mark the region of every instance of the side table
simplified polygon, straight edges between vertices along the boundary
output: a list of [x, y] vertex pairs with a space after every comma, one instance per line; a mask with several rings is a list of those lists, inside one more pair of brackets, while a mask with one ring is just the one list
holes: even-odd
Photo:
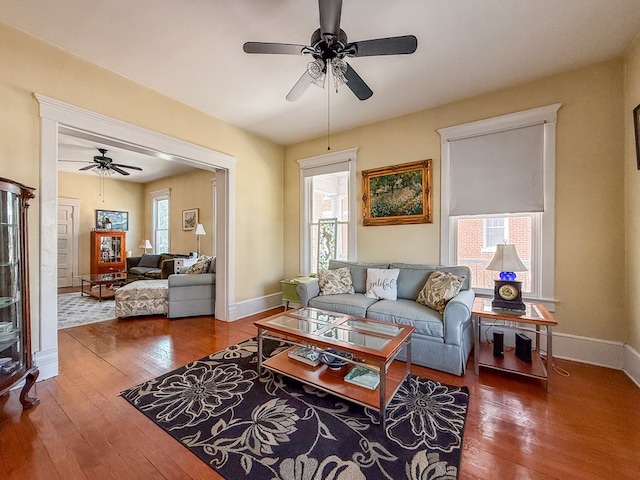
[[[552, 387], [549, 369], [552, 364], [552, 329], [558, 323], [543, 305], [524, 301], [526, 308], [524, 315], [499, 309], [494, 310], [491, 306], [491, 299], [476, 298], [473, 305], [472, 314], [474, 321], [474, 356], [475, 372], [477, 376], [481, 367], [503, 371], [547, 381], [547, 392], [552, 393]], [[504, 357], [494, 357], [492, 345], [487, 341], [482, 341], [483, 327], [487, 333], [492, 327], [523, 332], [529, 332], [535, 335], [535, 347], [531, 353], [531, 363], [525, 362], [516, 357], [514, 351], [505, 351]], [[540, 336], [546, 334], [546, 360], [542, 359]]]
[[311, 277], [307, 276], [301, 276], [289, 279], [285, 279], [281, 281], [281, 285], [283, 294], [283, 300], [285, 303], [285, 311], [289, 308], [289, 302], [299, 303], [300, 299], [296, 291], [296, 286], [302, 281], [307, 280]]

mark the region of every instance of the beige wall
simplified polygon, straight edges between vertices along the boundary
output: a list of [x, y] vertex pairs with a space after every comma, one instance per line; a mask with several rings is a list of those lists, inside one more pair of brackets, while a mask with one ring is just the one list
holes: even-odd
[[[282, 167], [283, 148], [139, 85], [129, 80], [21, 33], [0, 23], [0, 103], [2, 110], [0, 117], [0, 175], [40, 188], [40, 131], [37, 102], [32, 95], [37, 93], [183, 140], [231, 155], [238, 159], [236, 174], [236, 217], [232, 219], [236, 229], [236, 300], [240, 301], [279, 291], [279, 281], [282, 277], [283, 174]], [[29, 226], [32, 312], [34, 328], [34, 338], [38, 338], [39, 314], [38, 295], [39, 196], [36, 190], [36, 198], [31, 203]]]
[[[556, 314], [560, 332], [615, 341], [625, 341], [627, 327], [625, 301], [618, 281], [602, 281], [614, 275], [623, 276], [625, 265], [621, 249], [624, 242], [624, 160], [623, 137], [624, 60], [619, 58], [574, 71], [477, 97], [332, 135], [332, 151], [358, 147], [358, 199], [362, 194], [360, 172], [365, 169], [431, 158], [434, 166], [434, 224], [424, 225], [366, 227], [358, 220], [358, 261], [396, 261], [437, 263], [440, 255], [440, 139], [436, 129], [556, 103], [563, 105], [558, 114], [556, 182]], [[326, 140], [321, 138], [285, 148], [285, 275], [290, 276], [299, 272], [299, 175], [296, 160], [326, 152]], [[333, 110], [333, 115], [349, 114]]]
[[637, 167], [633, 118], [632, 113], [634, 108], [640, 104], [640, 36], [626, 55], [626, 74], [624, 118], [625, 124], [625, 161], [626, 221], [626, 240], [625, 244], [627, 273], [626, 293], [629, 315], [629, 325], [628, 342], [636, 351], [640, 351], [640, 210], [640, 172]]
[[182, 210], [199, 209], [199, 223], [203, 224], [206, 235], [201, 237], [201, 254], [212, 255], [213, 251], [213, 196], [212, 181], [215, 177], [215, 173], [210, 171], [198, 170], [191, 173], [169, 177], [146, 184], [144, 188], [145, 220], [144, 229], [146, 238], [152, 240], [152, 206], [151, 193], [159, 190], [170, 189], [170, 252], [175, 253], [188, 253], [196, 250], [197, 241], [193, 230], [187, 231], [182, 231]]
[[78, 246], [78, 271], [73, 274], [88, 274], [90, 270], [90, 230], [95, 227], [95, 210], [104, 210], [127, 211], [129, 215], [129, 229], [126, 236], [126, 250], [136, 252], [142, 232], [141, 224], [144, 216], [143, 201], [143, 185], [131, 182], [119, 181], [112, 178], [105, 178], [103, 187], [101, 187], [101, 177], [94, 175], [82, 175], [63, 172], [58, 173], [58, 196], [80, 200], [80, 212]]

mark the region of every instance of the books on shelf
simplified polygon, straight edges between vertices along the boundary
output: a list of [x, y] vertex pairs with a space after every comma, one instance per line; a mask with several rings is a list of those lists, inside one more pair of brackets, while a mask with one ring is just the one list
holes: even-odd
[[288, 353], [288, 357], [304, 363], [311, 366], [316, 366], [320, 364], [319, 353], [317, 350], [307, 347], [299, 346], [291, 349]]
[[349, 372], [344, 378], [344, 380], [350, 383], [364, 387], [372, 390], [376, 389], [380, 381], [379, 373], [365, 367], [356, 366], [349, 371]]

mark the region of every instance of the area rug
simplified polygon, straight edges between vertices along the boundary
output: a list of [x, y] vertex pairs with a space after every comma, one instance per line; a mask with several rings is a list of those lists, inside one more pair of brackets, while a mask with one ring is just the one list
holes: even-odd
[[[257, 373], [257, 342], [255, 338], [215, 353], [121, 393], [122, 397], [227, 479], [346, 479], [458, 479], [462, 443], [469, 396], [467, 387], [456, 387], [414, 376], [407, 379], [386, 408], [387, 420], [384, 429], [379, 425], [377, 412], [357, 405], [270, 372]], [[265, 342], [265, 355], [272, 355], [286, 348], [277, 342]]]
[[116, 318], [115, 313], [115, 304], [113, 299], [106, 299], [102, 301], [89, 295], [85, 295], [81, 296], [79, 292], [58, 295], [57, 303], [58, 305], [58, 329], [62, 329]]

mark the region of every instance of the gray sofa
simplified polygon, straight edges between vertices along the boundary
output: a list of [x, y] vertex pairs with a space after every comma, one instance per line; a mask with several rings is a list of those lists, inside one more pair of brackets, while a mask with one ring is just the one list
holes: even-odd
[[173, 274], [168, 276], [168, 309], [167, 314], [168, 318], [175, 318], [206, 315], [215, 315], [216, 273], [216, 259], [214, 256], [206, 273], [196, 274]]
[[[420, 265], [399, 263], [386, 264], [361, 263], [330, 260], [329, 269], [348, 267], [350, 271], [355, 293], [351, 294], [321, 295], [317, 278], [303, 281], [296, 287], [302, 305], [357, 316], [414, 326], [415, 331], [412, 337], [412, 363], [458, 375], [465, 373], [466, 364], [473, 345], [473, 332], [471, 314], [475, 294], [470, 287], [470, 270], [463, 266]], [[431, 273], [437, 270], [450, 272], [458, 276], [466, 277], [460, 292], [448, 302], [442, 315], [437, 311], [415, 301]], [[400, 270], [397, 282], [398, 297], [396, 301], [374, 299], [365, 296], [367, 272], [367, 268], [396, 268]], [[406, 360], [406, 352], [402, 351], [397, 357], [401, 360]]]

